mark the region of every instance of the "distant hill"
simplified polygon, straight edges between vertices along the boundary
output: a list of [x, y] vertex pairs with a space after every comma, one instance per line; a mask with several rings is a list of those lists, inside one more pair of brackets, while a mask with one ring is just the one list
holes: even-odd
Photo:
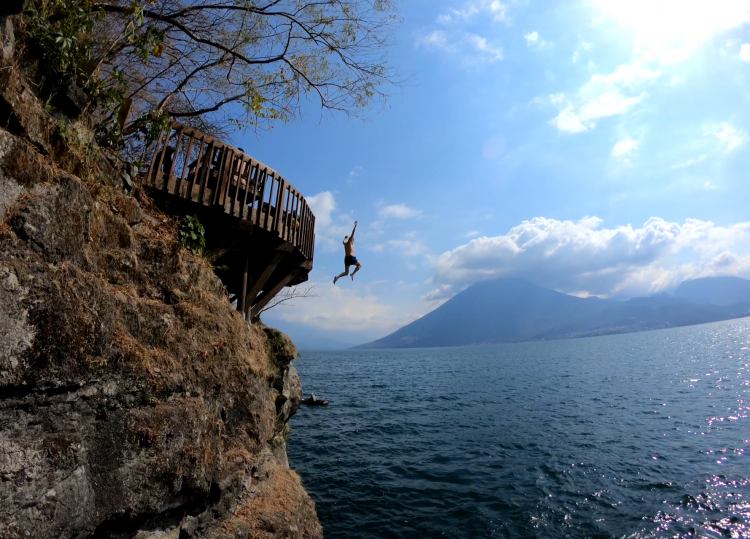
[[522, 279], [507, 278], [477, 283], [459, 294], [432, 312], [383, 338], [357, 347], [361, 349], [435, 347], [558, 339], [629, 332], [697, 324], [742, 317], [750, 316], [750, 300], [732, 305], [714, 305], [661, 294], [645, 298], [635, 298], [625, 302], [595, 298], [579, 298], [540, 287]]
[[726, 306], [738, 303], [750, 302], [750, 280], [731, 276], [724, 277], [713, 277], [688, 280], [681, 283], [674, 293], [674, 297], [691, 301]]

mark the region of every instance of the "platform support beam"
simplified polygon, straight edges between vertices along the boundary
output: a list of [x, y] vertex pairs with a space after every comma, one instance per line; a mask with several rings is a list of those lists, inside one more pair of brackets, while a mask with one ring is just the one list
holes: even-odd
[[244, 303], [247, 320], [251, 320], [251, 307], [253, 304], [256, 297], [263, 289], [272, 275], [287, 253], [276, 251], [271, 260], [261, 275], [253, 285], [250, 291], [246, 294]]
[[242, 283], [241, 293], [238, 300], [237, 310], [245, 315], [246, 310], [246, 301], [248, 278], [249, 271], [250, 253], [248, 249], [245, 255], [245, 262]]

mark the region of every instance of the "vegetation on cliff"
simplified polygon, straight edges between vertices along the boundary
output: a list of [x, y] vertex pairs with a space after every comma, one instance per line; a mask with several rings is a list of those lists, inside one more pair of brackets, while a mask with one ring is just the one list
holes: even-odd
[[102, 144], [120, 146], [125, 140], [134, 143], [151, 142], [169, 117], [198, 127], [203, 131], [215, 134], [237, 127], [270, 128], [277, 121], [288, 121], [300, 116], [304, 100], [311, 97], [324, 110], [356, 115], [384, 97], [396, 78], [385, 57], [392, 24], [396, 21], [392, 0], [341, 0], [321, 2], [274, 1], [208, 2], [201, 0], [152, 0], [147, 2], [111, 0], [31, 0], [26, 7], [22, 34], [25, 51], [23, 62], [47, 103], [85, 113]]

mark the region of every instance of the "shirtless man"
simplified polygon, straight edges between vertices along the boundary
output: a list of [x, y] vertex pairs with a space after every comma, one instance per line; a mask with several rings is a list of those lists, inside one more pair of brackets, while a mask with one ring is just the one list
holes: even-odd
[[344, 262], [345, 266], [345, 272], [342, 273], [334, 278], [333, 283], [335, 285], [338, 279], [349, 274], [349, 270], [350, 266], [355, 265], [356, 267], [351, 276], [352, 281], [356, 273], [361, 269], [362, 265], [354, 255], [354, 237], [358, 222], [355, 221], [353, 230], [350, 236], [345, 236], [343, 243], [345, 251], [345, 258]]

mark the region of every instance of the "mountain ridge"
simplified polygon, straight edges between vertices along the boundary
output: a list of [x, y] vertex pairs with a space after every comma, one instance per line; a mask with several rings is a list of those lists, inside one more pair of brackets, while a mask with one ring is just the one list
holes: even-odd
[[573, 338], [639, 331], [697, 324], [750, 316], [750, 299], [727, 305], [698, 302], [665, 294], [619, 301], [595, 297], [581, 298], [541, 287], [519, 278], [504, 278], [477, 283], [464, 290], [430, 313], [383, 338], [354, 347], [360, 349], [442, 347]]

